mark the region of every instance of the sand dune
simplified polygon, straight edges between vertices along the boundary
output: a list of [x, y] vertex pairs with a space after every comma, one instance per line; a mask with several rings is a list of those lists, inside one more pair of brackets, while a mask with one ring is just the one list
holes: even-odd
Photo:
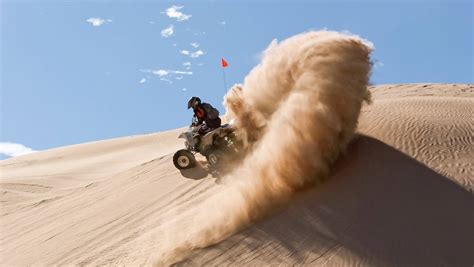
[[474, 85], [441, 84], [437, 85], [421, 84], [411, 85], [392, 85], [380, 86], [372, 90], [374, 98], [378, 100], [373, 105], [365, 107], [359, 126], [360, 131], [380, 140], [407, 154], [441, 174], [458, 183], [472, 192], [474, 188], [474, 134], [474, 120], [473, 113]]
[[197, 265], [213, 265], [228, 264], [261, 266], [270, 263], [276, 263], [286, 265], [301, 264], [305, 265], [344, 266], [366, 265], [377, 266], [469, 266], [474, 260], [471, 252], [474, 244], [472, 225], [474, 221], [472, 210], [474, 203], [472, 193], [403, 153], [376, 139], [361, 134], [351, 145], [349, 153], [338, 162], [335, 173], [326, 184], [303, 193], [295, 200], [274, 216], [258, 223], [217, 245], [198, 251], [183, 263]]
[[[474, 199], [472, 193], [474, 186], [474, 119], [474, 86], [462, 84], [409, 84], [372, 87], [373, 104], [363, 108], [356, 137], [351, 143], [345, 155], [336, 162], [331, 175], [322, 185], [300, 193], [271, 216], [266, 217], [216, 245], [192, 251], [190, 256], [179, 264], [210, 265], [230, 264], [241, 265], [283, 264], [405, 266], [471, 266], [474, 261], [472, 250], [474, 246]], [[171, 160], [173, 152], [182, 146], [176, 136], [180, 130], [170, 132], [122, 138], [61, 148], [1, 161], [0, 261], [3, 266], [21, 265], [112, 264], [138, 265], [153, 262], [162, 244], [168, 242], [162, 235], [163, 227], [182, 214], [222, 191], [226, 186], [219, 184], [201, 168], [181, 173], [174, 168]]]

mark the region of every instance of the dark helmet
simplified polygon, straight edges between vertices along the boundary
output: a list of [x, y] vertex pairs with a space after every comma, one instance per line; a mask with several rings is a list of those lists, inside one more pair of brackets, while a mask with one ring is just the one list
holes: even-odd
[[201, 104], [201, 99], [198, 97], [194, 96], [190, 98], [188, 102], [188, 108], [189, 110], [192, 106], [194, 108], [196, 106], [200, 104]]

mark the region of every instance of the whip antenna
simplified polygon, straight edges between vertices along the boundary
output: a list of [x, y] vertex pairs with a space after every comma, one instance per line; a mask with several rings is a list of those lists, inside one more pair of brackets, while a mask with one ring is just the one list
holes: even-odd
[[222, 69], [223, 75], [224, 89], [225, 95], [227, 92], [227, 85], [225, 71], [225, 67], [226, 69], [229, 65], [227, 61], [223, 58], [221, 58]]

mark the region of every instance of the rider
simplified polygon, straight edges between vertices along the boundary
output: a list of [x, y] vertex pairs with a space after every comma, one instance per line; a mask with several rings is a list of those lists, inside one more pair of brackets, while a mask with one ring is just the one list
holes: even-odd
[[201, 98], [194, 96], [189, 99], [188, 104], [188, 109], [193, 108], [194, 116], [197, 120], [196, 125], [202, 125], [199, 131], [199, 134], [204, 134], [208, 132], [221, 126], [221, 120], [219, 116], [219, 111], [211, 105], [207, 103], [201, 103]]

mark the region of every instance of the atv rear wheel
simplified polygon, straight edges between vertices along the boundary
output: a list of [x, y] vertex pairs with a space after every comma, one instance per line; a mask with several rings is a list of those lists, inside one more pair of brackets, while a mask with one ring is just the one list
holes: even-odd
[[215, 150], [208, 153], [207, 152], [206, 158], [208, 162], [211, 166], [216, 166], [222, 163], [223, 152], [219, 150]]
[[194, 167], [196, 164], [196, 160], [194, 156], [189, 150], [183, 149], [176, 152], [173, 157], [173, 162], [176, 168], [181, 170], [182, 169], [188, 169]]

